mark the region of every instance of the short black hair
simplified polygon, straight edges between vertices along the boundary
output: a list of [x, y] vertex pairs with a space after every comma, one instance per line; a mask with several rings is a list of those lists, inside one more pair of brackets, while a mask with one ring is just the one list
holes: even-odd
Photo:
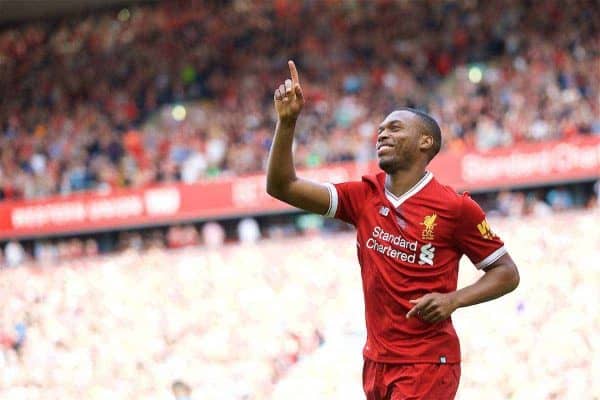
[[433, 159], [439, 152], [441, 148], [442, 144], [442, 139], [441, 130], [436, 120], [425, 112], [420, 110], [408, 107], [403, 107], [397, 110], [400, 111], [408, 111], [414, 114], [419, 118], [424, 134], [431, 136], [433, 139], [433, 145], [430, 151], [429, 156], [429, 160]]

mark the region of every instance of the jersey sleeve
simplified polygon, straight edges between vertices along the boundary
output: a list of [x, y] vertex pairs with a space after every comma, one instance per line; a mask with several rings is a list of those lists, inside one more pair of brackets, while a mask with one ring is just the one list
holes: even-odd
[[496, 261], [507, 252], [503, 242], [492, 230], [487, 221], [485, 214], [481, 208], [468, 194], [463, 194], [461, 209], [455, 236], [459, 250], [466, 255], [478, 269], [484, 269], [488, 267]]
[[324, 215], [331, 218], [336, 218], [356, 226], [364, 204], [366, 199], [367, 189], [366, 183], [362, 181], [348, 182], [334, 184], [328, 183], [327, 186], [330, 193], [330, 205], [328, 210]]

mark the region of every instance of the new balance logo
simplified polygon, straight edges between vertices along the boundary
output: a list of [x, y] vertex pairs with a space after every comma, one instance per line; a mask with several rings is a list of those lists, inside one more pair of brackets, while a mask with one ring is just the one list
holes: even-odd
[[389, 211], [390, 211], [388, 207], [383, 206], [379, 209], [379, 213], [382, 215], [387, 217], [389, 213]]
[[433, 261], [435, 254], [435, 247], [433, 247], [431, 243], [429, 243], [422, 246], [421, 247], [421, 252], [419, 258], [419, 262], [417, 262], [421, 265], [427, 264], [433, 266]]

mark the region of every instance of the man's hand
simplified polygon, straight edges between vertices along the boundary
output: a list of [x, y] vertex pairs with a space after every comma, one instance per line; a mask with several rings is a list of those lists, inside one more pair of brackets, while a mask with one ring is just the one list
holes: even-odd
[[295, 122], [299, 115], [304, 105], [304, 99], [297, 72], [294, 62], [290, 60], [288, 64], [290, 71], [291, 79], [286, 79], [283, 85], [281, 84], [274, 94], [275, 107], [279, 120], [283, 122]]
[[425, 295], [417, 299], [411, 300], [409, 302], [416, 305], [406, 314], [406, 319], [417, 316], [424, 321], [433, 324], [447, 319], [458, 307], [454, 297], [453, 293], [437, 293], [433, 292]]

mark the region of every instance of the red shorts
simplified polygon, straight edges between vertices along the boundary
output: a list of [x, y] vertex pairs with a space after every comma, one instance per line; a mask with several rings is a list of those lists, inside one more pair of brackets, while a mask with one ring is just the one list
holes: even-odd
[[461, 372], [459, 363], [449, 364], [418, 363], [414, 364], [400, 364], [380, 363], [365, 359], [363, 370], [363, 386], [367, 400], [450, 400], [454, 399], [458, 388]]

